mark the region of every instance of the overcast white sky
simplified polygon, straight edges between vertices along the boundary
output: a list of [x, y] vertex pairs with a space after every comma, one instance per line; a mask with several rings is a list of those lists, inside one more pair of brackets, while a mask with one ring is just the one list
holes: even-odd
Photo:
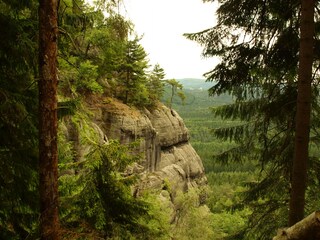
[[201, 55], [202, 49], [198, 44], [183, 37], [183, 33], [191, 33], [201, 31], [210, 27], [214, 26], [215, 22], [214, 12], [216, 7], [211, 3], [203, 3], [202, 0], [124, 0], [126, 11], [125, 15], [135, 24], [135, 28], [138, 34], [143, 36], [141, 43], [149, 55], [149, 60], [152, 65], [159, 63], [161, 67], [165, 70], [166, 78], [203, 78], [203, 74], [213, 69], [216, 62], [214, 59], [204, 59]]

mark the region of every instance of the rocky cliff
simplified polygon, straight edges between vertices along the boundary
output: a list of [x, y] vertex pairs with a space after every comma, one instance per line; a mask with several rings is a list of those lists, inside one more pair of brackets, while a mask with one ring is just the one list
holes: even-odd
[[144, 155], [144, 159], [139, 163], [132, 167], [131, 171], [138, 173], [143, 177], [139, 189], [151, 189], [160, 190], [165, 187], [165, 183], [169, 183], [173, 193], [180, 190], [185, 191], [192, 187], [196, 187], [206, 184], [206, 179], [201, 159], [190, 144], [188, 131], [183, 121], [177, 112], [160, 104], [152, 111], [135, 109], [112, 99], [107, 99], [95, 109], [96, 116], [95, 117], [96, 124], [100, 127], [106, 138], [111, 139], [119, 139], [121, 143], [127, 143], [139, 140], [140, 144], [140, 150]]

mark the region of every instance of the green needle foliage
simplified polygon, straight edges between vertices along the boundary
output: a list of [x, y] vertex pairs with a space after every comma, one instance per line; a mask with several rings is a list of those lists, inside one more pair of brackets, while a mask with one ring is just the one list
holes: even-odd
[[[181, 239], [213, 239], [212, 216], [207, 206], [201, 206], [197, 191], [178, 195], [175, 201], [181, 211], [174, 217], [170, 186], [166, 186], [161, 193], [147, 192], [139, 198], [133, 196], [133, 188], [138, 178], [133, 174], [126, 173], [125, 168], [142, 157], [134, 154], [134, 146], [124, 146], [115, 141], [103, 142], [103, 137], [92, 119], [94, 114], [88, 108], [98, 108], [104, 101], [104, 97], [114, 97], [138, 108], [155, 108], [164, 91], [164, 71], [158, 64], [150, 69], [146, 53], [134, 33], [133, 24], [117, 13], [117, 1], [98, 1], [95, 8], [87, 6], [83, 0], [59, 0], [58, 76], [59, 80], [58, 108], [59, 120], [59, 178], [61, 237], [65, 239], [171, 239], [175, 237]], [[37, 89], [38, 73], [38, 21], [37, 17], [38, 1], [0, 0], [0, 26], [8, 26], [0, 28], [0, 153], [0, 239], [39, 239], [38, 148], [38, 131], [37, 127], [38, 103]], [[174, 95], [184, 100], [184, 95], [176, 90], [181, 87], [175, 83]], [[175, 217], [177, 221], [171, 224]]]
[[119, 77], [117, 88], [116, 96], [120, 99], [125, 103], [136, 105], [143, 105], [143, 103], [149, 101], [148, 99], [147, 82], [146, 70], [148, 67], [147, 54], [143, 48], [139, 43], [139, 39], [135, 38], [134, 40], [128, 40], [126, 47], [126, 53], [122, 63], [117, 70]]
[[[105, 145], [95, 147], [87, 154], [84, 160], [78, 164], [77, 170], [75, 175], [66, 174], [60, 177], [61, 185], [60, 189], [62, 201], [61, 211], [63, 225], [74, 228], [74, 232], [72, 233], [89, 237], [94, 235], [109, 239], [114, 237], [118, 237], [126, 239], [134, 236], [140, 239], [148, 239], [141, 236], [146, 236], [151, 237], [155, 233], [145, 225], [140, 223], [139, 219], [143, 218], [149, 219], [148, 208], [148, 204], [142, 200], [135, 198], [132, 194], [131, 186], [137, 180], [136, 176], [127, 176], [122, 173], [128, 165], [138, 160], [135, 155], [130, 154], [132, 146], [128, 146], [120, 145], [117, 141], [112, 141]], [[64, 171], [68, 172], [68, 165], [70, 170], [74, 170], [74, 165], [72, 161], [64, 165]], [[71, 232], [66, 231], [66, 238], [70, 236]]]
[[[290, 184], [293, 154], [294, 133], [297, 90], [297, 80], [299, 37], [300, 1], [288, 1], [275, 0], [267, 1], [233, 0], [231, 1], [219, 1], [219, 7], [217, 11], [218, 21], [216, 26], [198, 33], [186, 34], [186, 37], [203, 45], [203, 55], [207, 57], [217, 56], [222, 60], [215, 68], [205, 74], [208, 81], [213, 81], [217, 83], [208, 91], [212, 95], [219, 95], [227, 92], [235, 99], [235, 103], [214, 109], [215, 115], [225, 119], [232, 119], [242, 121], [241, 125], [218, 129], [214, 133], [218, 138], [229, 139], [237, 143], [238, 147], [229, 150], [220, 155], [220, 159], [226, 162], [231, 161], [259, 160], [261, 168], [261, 180], [250, 184], [250, 189], [245, 196], [245, 203], [252, 207], [253, 212], [247, 232], [248, 239], [269, 239], [273, 236], [276, 229], [286, 225], [288, 201], [290, 193]], [[319, 76], [318, 68], [320, 56], [318, 49], [314, 54], [313, 87], [313, 117], [311, 129], [311, 136], [318, 137], [318, 91], [317, 87]], [[320, 186], [311, 179], [316, 178], [312, 173], [319, 165], [319, 155], [310, 158], [310, 175], [309, 191]], [[307, 206], [314, 206], [313, 199], [307, 196]], [[315, 18], [317, 27], [319, 24], [319, 10]], [[316, 26], [316, 39], [319, 35], [319, 30]], [[319, 48], [319, 43], [317, 39], [315, 49]], [[320, 3], [316, 3], [318, 9]], [[311, 146], [316, 143], [312, 141]]]
[[37, 87], [35, 75], [37, 75], [37, 46], [35, 37], [37, 34], [37, 13], [35, 7], [37, 6], [35, 1], [0, 1], [0, 46], [0, 124], [0, 234], [0, 239], [25, 239], [30, 233], [36, 229], [36, 224], [38, 216], [38, 193], [37, 188], [38, 184], [37, 169]]
[[186, 98], [184, 93], [181, 91], [183, 87], [183, 85], [179, 83], [176, 79], [168, 79], [170, 80], [165, 80], [165, 84], [170, 87], [170, 92], [169, 99], [167, 100], [169, 108], [172, 108], [173, 101], [175, 96], [177, 95], [181, 101], [183, 103], [185, 99]]
[[162, 98], [164, 91], [164, 83], [165, 73], [163, 68], [161, 68], [159, 64], [156, 64], [152, 70], [149, 77], [149, 81], [148, 81], [147, 85], [152, 102], [156, 102], [158, 100]]

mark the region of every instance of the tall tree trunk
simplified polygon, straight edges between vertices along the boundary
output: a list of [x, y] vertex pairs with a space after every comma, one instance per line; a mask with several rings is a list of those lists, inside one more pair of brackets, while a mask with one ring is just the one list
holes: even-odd
[[296, 121], [295, 144], [291, 188], [289, 216], [289, 226], [293, 225], [304, 217], [305, 193], [307, 182], [308, 149], [309, 141], [310, 124], [311, 104], [311, 93], [312, 71], [314, 38], [314, 14], [315, 0], [302, 0], [301, 14], [300, 33], [299, 69], [298, 76], [298, 89], [297, 106]]
[[39, 13], [39, 89], [39, 164], [40, 186], [40, 209], [41, 213], [40, 220], [40, 231], [41, 239], [51, 240], [55, 239], [59, 239], [59, 227], [58, 204], [58, 165], [57, 142], [57, 68], [56, 64], [57, 60], [57, 36], [58, 32], [57, 17], [57, 0], [40, 0]]

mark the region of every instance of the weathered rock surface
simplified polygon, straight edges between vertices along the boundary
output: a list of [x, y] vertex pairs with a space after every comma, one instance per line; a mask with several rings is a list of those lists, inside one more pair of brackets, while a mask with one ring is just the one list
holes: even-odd
[[128, 143], [133, 141], [140, 140], [140, 151], [145, 154], [144, 161], [141, 162], [139, 167], [135, 166], [143, 176], [141, 184], [141, 189], [153, 189], [162, 190], [168, 181], [174, 191], [185, 191], [191, 187], [196, 187], [206, 183], [206, 179], [201, 159], [190, 144], [188, 131], [183, 121], [177, 112], [163, 105], [159, 105], [154, 111], [142, 110], [136, 110], [114, 100], [109, 100], [99, 106], [99, 111], [96, 111], [96, 122], [109, 139], [118, 139], [123, 143]]

